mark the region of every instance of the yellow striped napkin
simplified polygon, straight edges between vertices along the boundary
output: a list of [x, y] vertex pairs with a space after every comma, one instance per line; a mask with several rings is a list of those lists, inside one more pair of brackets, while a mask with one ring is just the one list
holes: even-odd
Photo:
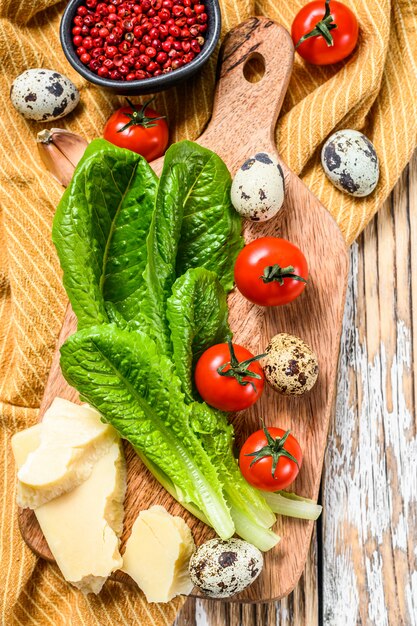
[[[18, 530], [15, 497], [15, 470], [9, 443], [11, 434], [35, 422], [55, 343], [65, 311], [66, 302], [56, 255], [50, 239], [51, 220], [62, 190], [44, 170], [37, 156], [34, 138], [41, 125], [23, 120], [9, 105], [8, 94], [13, 79], [26, 68], [43, 67], [58, 70], [69, 76], [80, 89], [82, 102], [75, 112], [58, 124], [91, 139], [101, 133], [105, 120], [121, 100], [85, 83], [68, 65], [61, 50], [58, 37], [59, 20], [65, 3], [56, 4], [53, 0], [2, 0], [0, 4], [0, 83], [3, 96], [2, 114], [0, 118], [0, 405], [2, 445], [0, 455], [1, 504], [0, 523], [0, 624], [25, 624], [63, 626], [171, 624], [182, 602], [181, 598], [166, 605], [148, 605], [141, 594], [109, 581], [99, 597], [85, 597], [63, 581], [57, 568], [37, 559], [23, 543]], [[358, 16], [361, 28], [360, 42], [357, 50], [346, 63], [326, 68], [307, 66], [298, 57], [277, 130], [277, 142], [283, 158], [303, 179], [335, 217], [349, 243], [357, 236], [389, 193], [417, 143], [417, 3], [413, 0], [345, 0]], [[319, 146], [334, 129], [344, 127], [362, 129], [374, 142], [381, 161], [381, 180], [375, 193], [367, 199], [356, 200], [342, 194], [330, 185], [320, 167]], [[214, 57], [196, 80], [157, 96], [155, 107], [167, 114], [173, 140], [198, 137], [210, 114], [215, 72]], [[264, 14], [289, 28], [295, 14], [304, 3], [300, 0], [221, 0], [223, 33], [253, 14]]]

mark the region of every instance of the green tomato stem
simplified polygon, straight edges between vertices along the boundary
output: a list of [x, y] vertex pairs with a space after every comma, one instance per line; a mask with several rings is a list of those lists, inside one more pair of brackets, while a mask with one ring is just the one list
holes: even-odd
[[255, 356], [245, 361], [239, 362], [236, 356], [231, 338], [229, 337], [227, 341], [230, 354], [230, 360], [217, 368], [217, 371], [220, 376], [231, 377], [235, 378], [239, 384], [243, 386], [251, 385], [256, 392], [256, 387], [252, 381], [243, 380], [246, 378], [254, 378], [260, 380], [262, 376], [248, 369], [250, 364], [266, 356], [266, 353]]
[[294, 267], [290, 265], [284, 268], [277, 264], [265, 267], [262, 276], [258, 277], [266, 284], [273, 282], [278, 282], [281, 287], [284, 283], [284, 278], [290, 278], [297, 281], [306, 283], [307, 281], [302, 277], [294, 273]]
[[306, 40], [312, 37], [321, 36], [325, 39], [327, 46], [330, 47], [334, 45], [334, 41], [330, 31], [336, 28], [338, 24], [334, 23], [334, 19], [330, 12], [330, 0], [325, 0], [325, 12], [323, 17], [320, 21], [316, 23], [314, 29], [302, 36], [295, 46], [295, 50]]
[[146, 116], [145, 112], [150, 103], [155, 99], [153, 97], [142, 105], [141, 109], [138, 109], [135, 105], [130, 99], [126, 98], [126, 100], [132, 110], [132, 113], [124, 113], [125, 116], [129, 118], [129, 122], [127, 123], [120, 129], [116, 132], [122, 132], [132, 126], [141, 126], [145, 128], [151, 128], [157, 125], [155, 121], [163, 119], [167, 116], [151, 117]]

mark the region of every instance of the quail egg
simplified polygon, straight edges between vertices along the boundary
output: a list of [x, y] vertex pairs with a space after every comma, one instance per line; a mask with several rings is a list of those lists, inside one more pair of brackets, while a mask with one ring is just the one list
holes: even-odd
[[274, 336], [270, 341], [265, 351], [266, 355], [262, 360], [262, 365], [266, 380], [273, 389], [284, 395], [301, 395], [311, 389], [316, 382], [319, 370], [317, 357], [313, 350], [299, 337], [283, 333]]
[[212, 539], [198, 547], [191, 558], [189, 567], [189, 571], [192, 581], [205, 595], [215, 598], [225, 598], [236, 594], [242, 591], [252, 583], [261, 573], [263, 565], [263, 555], [255, 546], [240, 539], [233, 538], [226, 541], [218, 539]]
[[245, 161], [238, 170], [233, 180], [231, 190], [231, 200], [235, 209], [242, 217], [255, 221], [266, 221], [276, 216], [282, 206], [284, 199], [284, 177], [282, 169], [276, 158], [261, 151]]
[[363, 197], [372, 193], [377, 185], [379, 177], [379, 161], [374, 145], [365, 135], [355, 130], [346, 129], [336, 132], [328, 138], [322, 149], [321, 158], [322, 165], [326, 175], [329, 179], [339, 190], [356, 197]]
[[58, 72], [46, 69], [37, 68], [27, 70], [18, 76], [13, 82], [10, 93], [10, 97], [13, 105], [18, 112], [27, 119], [46, 122], [61, 118], [70, 113], [78, 105], [80, 98], [79, 90], [69, 79]]

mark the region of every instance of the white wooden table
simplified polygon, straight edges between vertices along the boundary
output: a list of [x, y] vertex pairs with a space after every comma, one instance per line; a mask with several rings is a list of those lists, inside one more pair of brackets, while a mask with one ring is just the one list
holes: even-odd
[[417, 152], [391, 196], [351, 250], [351, 267], [341, 346], [338, 386], [334, 419], [330, 427], [322, 487], [323, 516], [317, 525], [306, 569], [297, 587], [289, 597], [277, 603], [246, 605], [189, 599], [177, 619], [176, 626], [417, 626], [417, 366], [413, 369], [414, 345], [417, 351]]

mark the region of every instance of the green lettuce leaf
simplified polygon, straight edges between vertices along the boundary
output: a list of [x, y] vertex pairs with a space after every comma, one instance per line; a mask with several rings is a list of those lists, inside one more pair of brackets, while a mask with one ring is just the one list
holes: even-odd
[[148, 332], [155, 340], [164, 353], [171, 354], [171, 349], [168, 326], [165, 311], [166, 303], [176, 278], [176, 258], [182, 222], [183, 209], [187, 193], [187, 172], [184, 164], [180, 164], [170, 171], [170, 176], [165, 178], [163, 184], [159, 183], [155, 207], [147, 243], [148, 261], [145, 269], [144, 276], [146, 282], [145, 295], [141, 305], [141, 311], [144, 318], [148, 323]]
[[127, 321], [138, 318], [140, 305], [144, 290], [143, 272], [147, 261], [146, 241], [151, 221], [158, 179], [144, 158], [137, 154], [117, 147], [102, 139], [96, 139], [88, 147], [76, 169], [70, 185], [63, 195], [55, 216], [52, 235], [64, 273], [63, 282], [78, 321], [79, 328], [108, 321], [105, 302], [109, 301]]
[[166, 355], [171, 353], [169, 330], [165, 313], [166, 305], [176, 278], [191, 268], [202, 267], [215, 272], [226, 292], [233, 287], [233, 268], [235, 259], [243, 244], [241, 233], [241, 219], [231, 205], [230, 196], [230, 175], [224, 162], [213, 152], [189, 141], [182, 141], [171, 146], [165, 156], [163, 169], [159, 183], [148, 243], [148, 264], [144, 274], [147, 285], [146, 296], [143, 301], [142, 312], [148, 323], [149, 332]]
[[192, 409], [185, 404], [179, 381], [174, 372], [172, 363], [159, 352], [155, 344], [144, 333], [121, 330], [114, 325], [105, 324], [84, 329], [71, 336], [61, 348], [61, 369], [68, 383], [78, 390], [81, 397], [98, 410], [106, 421], [112, 424], [121, 436], [126, 439], [139, 451], [165, 474], [172, 483], [181, 501], [188, 503], [200, 510], [222, 539], [232, 536], [235, 530], [215, 467], [192, 428], [190, 422]]
[[160, 183], [162, 187], [171, 170], [179, 163], [185, 164], [187, 171], [187, 197], [184, 207], [180, 241], [178, 247], [176, 265], [177, 275], [181, 275], [190, 267], [203, 267], [216, 273], [226, 292], [232, 289], [234, 280], [233, 273], [235, 259], [243, 245], [241, 218], [232, 206], [230, 198], [231, 177], [226, 165], [215, 153], [192, 142], [184, 141], [174, 145], [166, 154], [163, 175]]
[[214, 344], [224, 342], [231, 333], [227, 320], [228, 312], [225, 291], [214, 273], [203, 268], [188, 269], [185, 274], [176, 280], [172, 288], [172, 294], [167, 301], [166, 312], [170, 330], [173, 353], [173, 361], [185, 395], [187, 402], [193, 401], [193, 390], [192, 373], [197, 360], [205, 350]]

